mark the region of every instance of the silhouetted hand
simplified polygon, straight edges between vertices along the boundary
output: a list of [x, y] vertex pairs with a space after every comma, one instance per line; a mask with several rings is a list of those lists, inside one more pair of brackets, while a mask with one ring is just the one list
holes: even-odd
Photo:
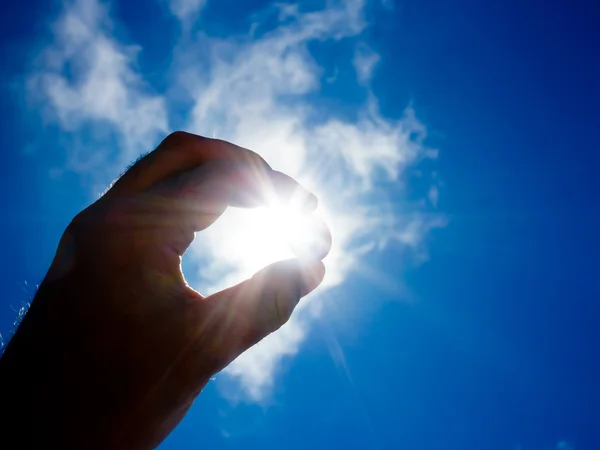
[[226, 142], [178, 132], [167, 137], [157, 149], [140, 160], [99, 199], [74, 219], [62, 237], [55, 259], [26, 316], [0, 362], [0, 405], [3, 410], [0, 422], [2, 439], [14, 436], [14, 443], [5, 448], [147, 449], [158, 445], [178, 423], [209, 379], [241, 353], [286, 322], [300, 298], [316, 288], [323, 279], [325, 269], [321, 261], [284, 261], [270, 265], [245, 282], [205, 298], [187, 285], [181, 271], [181, 257], [194, 238], [194, 233], [208, 227], [230, 206], [252, 207], [270, 202], [273, 195], [309, 210], [316, 208], [317, 199], [284, 174], [273, 171], [259, 155]]

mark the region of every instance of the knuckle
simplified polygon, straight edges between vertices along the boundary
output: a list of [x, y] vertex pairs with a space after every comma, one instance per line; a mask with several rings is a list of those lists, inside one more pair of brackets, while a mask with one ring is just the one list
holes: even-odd
[[83, 236], [89, 234], [102, 235], [105, 233], [111, 233], [117, 229], [122, 228], [123, 223], [128, 222], [133, 210], [133, 202], [129, 199], [121, 199], [118, 201], [108, 201], [105, 199], [101, 199], [80, 212], [76, 215], [68, 226], [67, 230], [77, 236]]
[[211, 143], [215, 149], [224, 154], [228, 159], [253, 166], [262, 167], [268, 167], [267, 162], [257, 153], [251, 150], [221, 139], [210, 139]]
[[179, 146], [188, 144], [192, 142], [197, 142], [209, 139], [202, 136], [194, 134], [179, 130], [178, 130], [171, 133], [162, 141], [161, 146]]

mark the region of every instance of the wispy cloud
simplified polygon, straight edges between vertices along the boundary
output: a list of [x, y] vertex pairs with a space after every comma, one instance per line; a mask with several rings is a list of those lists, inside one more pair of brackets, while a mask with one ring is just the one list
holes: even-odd
[[[67, 4], [54, 29], [56, 33], [30, 83], [46, 110], [68, 132], [76, 132], [86, 125], [108, 125], [118, 136], [124, 152], [119, 160], [131, 160], [139, 152], [148, 150], [156, 135], [165, 132], [169, 122], [166, 111], [178, 108], [182, 94], [192, 101], [185, 130], [226, 139], [256, 150], [276, 168], [295, 176], [322, 199], [322, 213], [332, 228], [335, 245], [326, 262], [329, 271], [320, 293], [303, 302], [288, 324], [240, 357], [225, 370], [229, 378], [239, 382], [246, 396], [258, 401], [268, 393], [282, 358], [296, 354], [330, 289], [340, 285], [354, 271], [359, 269], [365, 254], [393, 242], [420, 258], [426, 258], [425, 239], [430, 229], [443, 225], [443, 220], [423, 213], [423, 206], [411, 205], [410, 214], [398, 215], [397, 204], [407, 199], [394, 198], [395, 206], [387, 200], [380, 184], [402, 186], [407, 168], [426, 158], [435, 158], [436, 152], [425, 147], [426, 129], [409, 106], [400, 118], [383, 117], [368, 85], [379, 55], [365, 44], [360, 44], [348, 67], [356, 68], [357, 84], [347, 89], [363, 89], [368, 99], [351, 120], [323, 108], [314, 97], [324, 82], [324, 71], [308, 48], [313, 41], [337, 43], [345, 39], [362, 40], [361, 34], [368, 25], [363, 14], [365, 0], [330, 1], [322, 11], [301, 12], [297, 5], [279, 5], [261, 17], [275, 20], [276, 26], [261, 31], [262, 23], [255, 23], [246, 34], [217, 38], [186, 30], [175, 50], [171, 75], [177, 96], [170, 91], [159, 95], [149, 90], [135, 64], [136, 47], [124, 45], [111, 33], [113, 28], [106, 8], [95, 0], [80, 0]], [[260, 250], [260, 236], [244, 235], [238, 224], [249, 217], [242, 211], [232, 209], [195, 243], [191, 256], [199, 261], [198, 283], [212, 291], [238, 281], [257, 270], [257, 259], [240, 253], [233, 238], [253, 240]], [[195, 20], [203, 1], [171, 2], [172, 11], [183, 22]], [[63, 75], [66, 64], [77, 66], [76, 77]]]
[[169, 7], [171, 11], [183, 24], [187, 26], [194, 20], [198, 17], [198, 15], [206, 4], [206, 0], [168, 0]]
[[[169, 130], [164, 98], [152, 92], [136, 68], [136, 57], [140, 47], [119, 42], [114, 35], [115, 28], [107, 6], [95, 0], [78, 0], [65, 3], [62, 14], [52, 26], [53, 40], [40, 55], [28, 82], [28, 91], [36, 103], [42, 105], [46, 119], [57, 121], [65, 132], [79, 132], [83, 129], [90, 129], [100, 144], [105, 144], [108, 138], [99, 136], [114, 133], [121, 152], [114, 164], [121, 166], [152, 146], [158, 136], [164, 134]], [[75, 170], [84, 168], [97, 169], [98, 164], [108, 164], [106, 157], [84, 145], [76, 151], [84, 153], [70, 156], [69, 162]]]
[[377, 53], [370, 47], [363, 42], [356, 47], [353, 61], [359, 83], [367, 85], [370, 81], [375, 67], [380, 59], [380, 55]]

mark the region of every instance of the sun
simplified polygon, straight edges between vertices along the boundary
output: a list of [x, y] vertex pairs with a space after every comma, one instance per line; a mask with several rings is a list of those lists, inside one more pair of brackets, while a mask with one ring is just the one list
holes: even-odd
[[[282, 205], [268, 207], [262, 207], [249, 211], [242, 226], [256, 238], [252, 240], [260, 244], [260, 249], [254, 248], [254, 244], [250, 242], [246, 244], [248, 247], [246, 253], [251, 250], [270, 258], [295, 256], [304, 259], [320, 259], [328, 252], [331, 238], [328, 229], [320, 217], [311, 213], [303, 213], [295, 208]], [[262, 260], [264, 256], [256, 256]]]
[[253, 209], [231, 208], [211, 227], [207, 230], [200, 241], [214, 248], [216, 259], [233, 268], [237, 273], [247, 277], [264, 267], [276, 261], [294, 258], [305, 260], [322, 259], [327, 253], [331, 245], [331, 233], [318, 213], [304, 213], [286, 205], [266, 206]]
[[243, 222], [239, 224], [239, 233], [249, 236], [244, 239], [245, 244], [240, 244], [241, 253], [248, 259], [257, 264], [269, 263], [275, 260], [289, 258], [294, 256], [288, 243], [289, 239], [302, 232], [297, 225], [300, 216], [297, 212], [276, 207], [262, 207], [251, 210], [247, 210]]

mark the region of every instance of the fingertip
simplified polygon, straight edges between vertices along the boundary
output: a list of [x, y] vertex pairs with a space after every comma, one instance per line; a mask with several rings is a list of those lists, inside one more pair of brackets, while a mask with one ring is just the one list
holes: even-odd
[[299, 260], [304, 261], [309, 261], [322, 260], [330, 253], [332, 246], [332, 237], [331, 230], [323, 219], [315, 215], [307, 215], [301, 222], [301, 232], [296, 235], [290, 236], [288, 243], [289, 247]]
[[280, 201], [284, 202], [294, 209], [307, 213], [313, 212], [317, 207], [319, 202], [317, 197], [310, 192], [293, 178], [281, 172], [272, 170], [271, 178]]
[[302, 210], [305, 213], [309, 213], [313, 212], [317, 209], [319, 202], [319, 200], [317, 196], [309, 192], [306, 200], [303, 205]]

